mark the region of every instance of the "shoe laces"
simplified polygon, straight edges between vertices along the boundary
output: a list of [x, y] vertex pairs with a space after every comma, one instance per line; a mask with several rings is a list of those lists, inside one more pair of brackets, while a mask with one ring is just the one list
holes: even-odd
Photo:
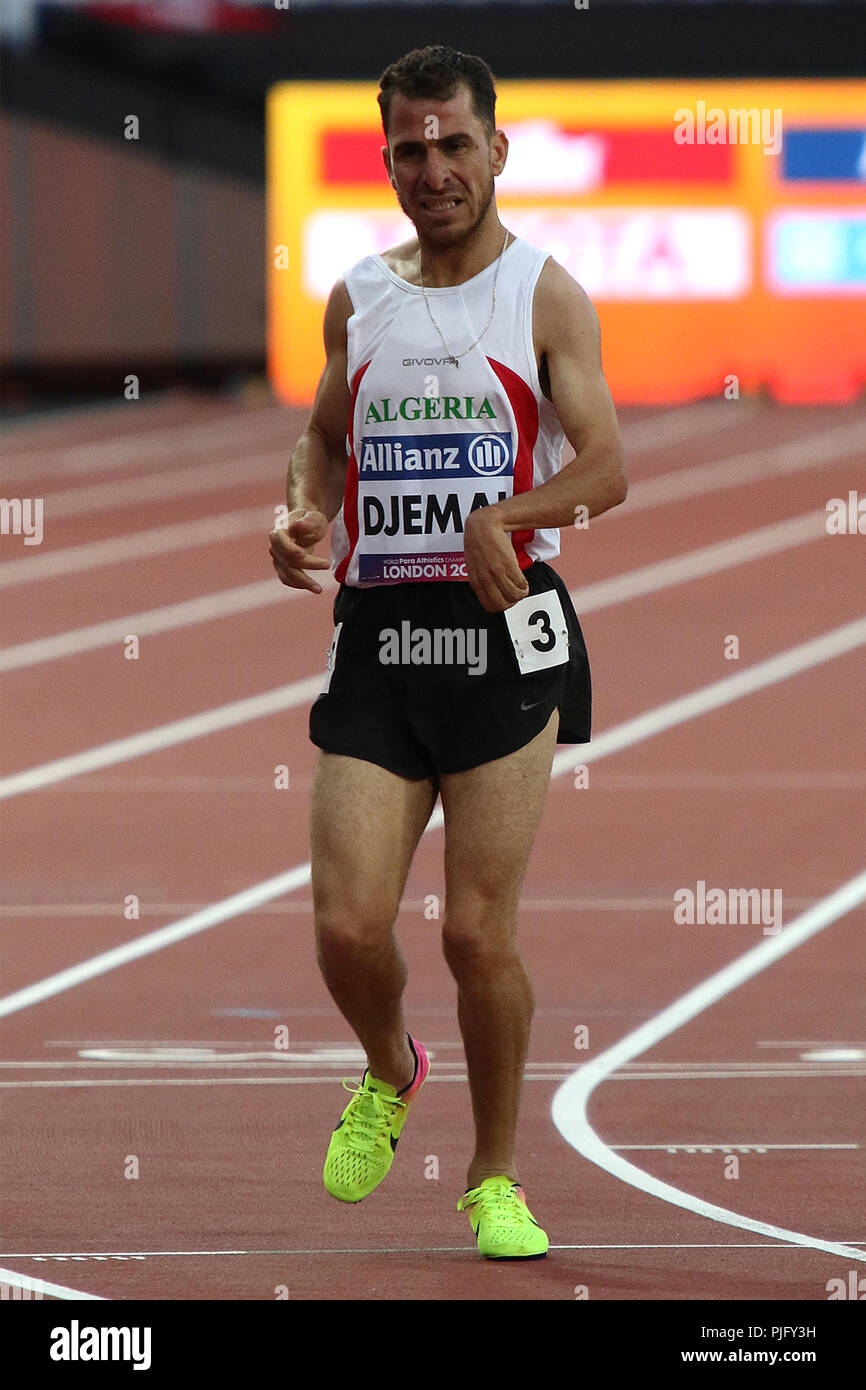
[[356, 1096], [356, 1100], [349, 1109], [344, 1122], [352, 1147], [366, 1153], [370, 1152], [382, 1142], [384, 1127], [389, 1125], [397, 1110], [406, 1108], [406, 1103], [398, 1098], [385, 1096], [378, 1090], [359, 1085], [348, 1079], [343, 1079], [343, 1088]]
[[487, 1218], [494, 1216], [504, 1208], [512, 1210], [515, 1203], [522, 1207], [524, 1206], [520, 1192], [520, 1184], [512, 1182], [506, 1189], [501, 1185], [486, 1188], [480, 1186], [465, 1193], [458, 1203], [457, 1211], [464, 1210], [475, 1205], [480, 1205]]

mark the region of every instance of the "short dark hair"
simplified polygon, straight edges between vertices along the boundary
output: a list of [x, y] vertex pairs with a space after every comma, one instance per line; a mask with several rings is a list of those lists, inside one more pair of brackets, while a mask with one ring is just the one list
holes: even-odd
[[484, 126], [489, 140], [495, 132], [495, 108], [496, 96], [493, 73], [487, 63], [477, 55], [469, 55], [445, 45], [433, 45], [412, 50], [384, 70], [380, 78], [379, 103], [386, 140], [392, 99], [396, 92], [412, 100], [424, 97], [447, 102], [455, 95], [459, 85], [466, 85], [471, 91], [473, 112]]

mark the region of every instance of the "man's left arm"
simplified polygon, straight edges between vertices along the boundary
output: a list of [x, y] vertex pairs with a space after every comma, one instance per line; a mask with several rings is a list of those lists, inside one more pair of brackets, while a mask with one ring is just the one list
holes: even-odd
[[552, 478], [529, 491], [473, 512], [467, 519], [463, 540], [468, 578], [486, 612], [503, 611], [529, 593], [508, 534], [515, 530], [572, 526], [578, 507], [585, 507], [589, 519], [623, 502], [628, 486], [619, 429], [613, 402], [602, 372], [598, 317], [586, 293], [552, 257], [546, 262], [536, 286], [533, 316], [534, 337], [540, 352], [545, 354], [551, 399], [564, 432], [576, 456]]

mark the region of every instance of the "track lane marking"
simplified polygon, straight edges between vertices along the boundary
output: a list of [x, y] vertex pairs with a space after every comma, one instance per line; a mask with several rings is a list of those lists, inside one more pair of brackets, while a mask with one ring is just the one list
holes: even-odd
[[866, 871], [855, 876], [782, 929], [780, 935], [762, 942], [702, 982], [596, 1058], [588, 1061], [556, 1091], [551, 1109], [554, 1124], [565, 1140], [583, 1157], [636, 1189], [718, 1222], [823, 1251], [843, 1258], [866, 1261], [866, 1252], [740, 1215], [655, 1178], [613, 1152], [590, 1125], [587, 1113], [588, 1102], [595, 1089], [617, 1069], [673, 1033], [741, 985], [866, 901]]
[[[151, 404], [152, 423], [141, 418], [147, 407], [141, 401], [135, 406], [136, 432], [118, 432], [99, 438], [72, 444], [62, 438], [69, 430], [58, 421], [41, 449], [33, 446], [33, 434], [49, 422], [19, 422], [17, 428], [26, 432], [16, 439], [15, 425], [0, 430], [6, 458], [5, 480], [32, 476], [32, 464], [38, 449], [41, 477], [52, 478], [121, 470], [165, 461], [183, 470], [187, 459], [210, 449], [248, 447], [250, 433], [264, 433], [262, 444], [270, 443], [287, 451], [292, 445], [290, 430], [291, 418], [282, 406], [226, 414], [197, 421], [181, 416], [173, 423], [163, 423]], [[739, 427], [762, 409], [756, 400], [744, 400], [734, 407], [716, 400], [660, 411], [643, 420], [622, 422], [621, 433], [630, 453], [638, 454], [656, 450], [709, 430]], [[117, 417], [131, 408], [125, 403], [110, 407]], [[51, 441], [52, 434], [61, 440], [55, 446]]]
[[[580, 750], [581, 763], [588, 764], [739, 699], [851, 651], [866, 644], [866, 618], [861, 618], [754, 665], [741, 673], [734, 674], [656, 708], [611, 729]], [[70, 967], [0, 999], [0, 1017], [6, 1016], [106, 972], [249, 911], [260, 904], [295, 890], [311, 881], [309, 862], [245, 889], [190, 916]], [[574, 750], [554, 756], [550, 780], [572, 772], [577, 755]], [[444, 819], [441, 804], [434, 808], [424, 834], [443, 827]], [[787, 940], [786, 928], [775, 941]]]
[[[100, 1261], [163, 1258], [179, 1258], [235, 1256], [296, 1256], [431, 1253], [478, 1252], [475, 1244], [458, 1247], [305, 1248], [249, 1250], [170, 1250], [119, 1252], [34, 1252], [0, 1254], [0, 1258], [29, 1259], [37, 1261], [58, 1260]], [[776, 1242], [718, 1242], [597, 1243], [589, 1244], [552, 1244], [549, 1248], [559, 1250], [669, 1250], [692, 1249], [723, 1251], [748, 1249], [777, 1251], [781, 1249], [802, 1250], [803, 1246]], [[851, 1244], [865, 1243], [855, 1241]]]
[[[51, 517], [57, 520], [86, 515], [192, 495], [199, 495], [248, 485], [252, 482], [281, 484], [281, 471], [289, 446], [272, 421], [252, 428], [249, 420], [236, 421], [237, 444], [226, 440], [227, 429], [209, 426], [193, 444], [188, 441], [180, 451], [176, 440], [171, 450], [164, 442], [146, 441], [148, 455], [156, 455], [156, 467], [134, 475], [71, 486], [44, 495], [44, 504]], [[625, 446], [639, 453], [679, 439], [684, 423], [673, 421], [664, 429], [641, 429], [636, 432], [637, 446], [626, 439]], [[128, 442], [108, 445], [109, 454], [121, 453], [124, 465], [131, 460]], [[91, 472], [96, 451], [89, 445], [76, 451]], [[212, 456], [204, 463], [188, 464], [186, 458], [205, 451]], [[227, 456], [214, 462], [213, 452], [231, 450]], [[693, 434], [698, 427], [691, 421], [686, 434]], [[182, 455], [179, 467], [176, 454]]]
[[89, 772], [121, 763], [297, 707], [313, 700], [320, 692], [324, 676], [320, 674], [214, 708], [75, 754], [0, 779], [0, 800], [36, 790]]
[[13, 559], [0, 563], [0, 589], [59, 577], [65, 580], [71, 575], [118, 564], [151, 559], [157, 556], [237, 539], [258, 531], [264, 538], [272, 527], [274, 512], [266, 503], [258, 507], [230, 511], [185, 522], [172, 523], [136, 532], [80, 544], [40, 555]]
[[[169, 632], [210, 621], [234, 616], [302, 597], [305, 591], [282, 585], [275, 577], [87, 626], [55, 634], [46, 638], [34, 639], [0, 650], [0, 673], [31, 667], [56, 659], [78, 655], [123, 641], [127, 634], [134, 633], [140, 637]], [[332, 575], [323, 573], [319, 581], [326, 592], [338, 588]]]
[[269, 483], [273, 486], [279, 503], [279, 491], [282, 485], [281, 466], [285, 464], [286, 448], [282, 441], [276, 440], [262, 451], [215, 462], [212, 458], [204, 463], [179, 469], [171, 466], [137, 476], [64, 489], [44, 496], [44, 509], [51, 520], [94, 515], [113, 510], [123, 510], [191, 495], [196, 497], [242, 487]]
[[282, 407], [240, 413], [236, 411], [198, 421], [182, 417], [172, 424], [164, 424], [157, 418], [152, 422], [141, 422], [142, 402], [135, 407], [136, 427], [98, 439], [72, 444], [68, 442], [20, 450], [17, 457], [8, 448], [9, 441], [5, 431], [0, 436], [6, 443], [7, 465], [5, 477], [17, 477], [30, 470], [37, 452], [41, 476], [52, 479], [146, 466], [153, 461], [172, 463], [177, 470], [186, 471], [185, 460], [203, 452], [248, 448], [251, 435], [263, 434], [266, 438], [256, 441], [257, 446], [270, 443], [274, 448], [283, 447], [284, 457], [288, 446], [288, 423]]
[[[0, 1268], [0, 1283], [24, 1290], [65, 1300], [84, 1301], [106, 1301], [102, 1296], [76, 1290], [34, 1277], [20, 1274], [4, 1268]], [[6, 1256], [3, 1258], [36, 1258], [29, 1256]]]
[[[866, 445], [866, 426], [859, 421], [782, 445], [775, 445], [632, 483], [622, 510], [624, 516], [734, 488], [741, 488], [768, 478], [821, 467], [848, 457]], [[59, 577], [74, 573], [207, 543], [198, 528], [207, 525], [224, 528], [231, 536], [260, 527], [265, 533], [265, 521], [245, 526], [244, 518], [250, 516], [249, 510], [228, 512], [204, 521], [176, 524], [89, 543], [40, 555], [13, 559], [0, 564], [0, 587]], [[191, 539], [184, 541], [184, 524]]]
[[[825, 511], [813, 511], [572, 590], [571, 599], [580, 612], [586, 613], [716, 573], [820, 539], [828, 539]], [[274, 577], [195, 598], [14, 645], [0, 650], [0, 674], [97, 649], [122, 640], [129, 633], [152, 635], [277, 604], [285, 597], [302, 597], [304, 591], [285, 588]], [[332, 575], [322, 572], [321, 582], [327, 590], [337, 587]]]
[[[856, 421], [829, 430], [735, 455], [730, 455], [711, 463], [704, 463], [635, 482], [629, 489], [629, 494], [622, 506], [623, 516], [631, 509], [645, 510], [717, 492], [745, 486], [776, 476], [783, 476], [831, 463], [866, 449], [866, 422]], [[862, 464], [862, 452], [858, 461]]]
[[[0, 1081], [0, 1089], [74, 1089], [108, 1087], [157, 1087], [243, 1085], [293, 1085], [332, 1084], [339, 1071], [348, 1069], [345, 1065], [318, 1076], [286, 1075], [183, 1077], [122, 1077], [77, 1079]], [[823, 1071], [787, 1073], [761, 1073], [755, 1079], [740, 1075], [707, 1073], [697, 1076], [687, 1071], [662, 1076], [614, 1073], [607, 1080], [640, 1082], [664, 1080], [684, 1081], [774, 1079], [826, 1079], [830, 1077], [852, 1079], [866, 1076], [866, 1071]], [[555, 1070], [526, 1072], [523, 1081], [563, 1082], [568, 1079], [568, 1069], [561, 1067]], [[468, 1082], [467, 1073], [437, 1071], [427, 1079], [432, 1083]]]
[[[110, 766], [299, 705], [318, 695], [325, 673], [224, 705], [41, 765], [0, 779], [0, 800]], [[584, 615], [684, 581], [690, 557], [686, 555], [572, 591], [572, 599]], [[766, 553], [766, 545], [777, 545], [782, 535], [786, 546], [792, 534], [811, 534], [820, 512], [764, 529], [774, 533], [772, 538], [763, 533], [755, 543], [753, 533], [734, 542], [705, 548], [714, 554], [710, 558], [704, 550], [695, 553], [693, 578], [706, 574], [708, 565], [719, 567], [721, 547], [734, 563]]]

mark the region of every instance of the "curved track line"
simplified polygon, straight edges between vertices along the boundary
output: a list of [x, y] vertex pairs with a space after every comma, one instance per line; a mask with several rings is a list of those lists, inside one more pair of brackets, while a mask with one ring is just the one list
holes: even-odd
[[552, 1118], [557, 1129], [572, 1147], [599, 1167], [636, 1188], [712, 1220], [853, 1260], [866, 1262], [866, 1252], [847, 1245], [824, 1241], [734, 1213], [661, 1181], [614, 1153], [590, 1125], [587, 1114], [588, 1102], [596, 1087], [617, 1069], [683, 1026], [721, 998], [866, 900], [866, 870], [800, 916], [773, 939], [766, 940], [713, 975], [577, 1071], [557, 1090], [552, 1103]]
[[101, 1296], [76, 1290], [33, 1277], [22, 1275], [6, 1269], [0, 1268], [0, 1283], [36, 1294], [40, 1297], [45, 1294], [59, 1299], [70, 1300], [107, 1301]]

